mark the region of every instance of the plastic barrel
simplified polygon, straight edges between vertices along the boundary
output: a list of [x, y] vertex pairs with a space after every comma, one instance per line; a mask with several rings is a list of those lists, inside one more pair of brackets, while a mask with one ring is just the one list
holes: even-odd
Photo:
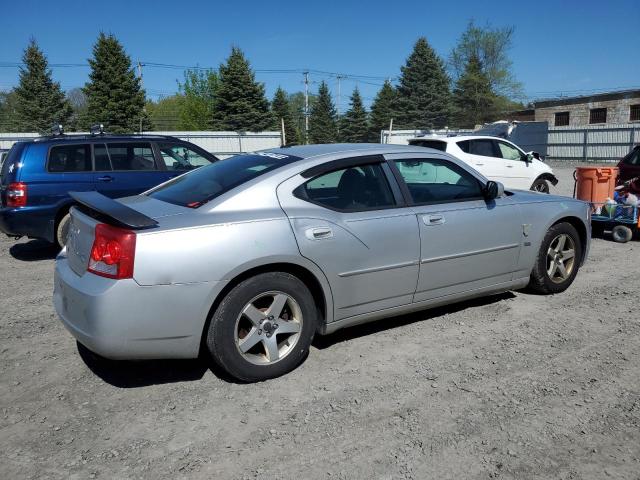
[[575, 177], [576, 179], [576, 198], [590, 202], [605, 202], [607, 198], [613, 198], [614, 190], [618, 173], [618, 167], [576, 167]]

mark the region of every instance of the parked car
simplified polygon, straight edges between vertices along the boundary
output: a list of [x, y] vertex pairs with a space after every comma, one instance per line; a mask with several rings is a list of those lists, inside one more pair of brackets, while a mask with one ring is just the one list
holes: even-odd
[[618, 182], [622, 184], [629, 181], [629, 191], [637, 195], [640, 194], [640, 180], [636, 180], [640, 175], [640, 145], [636, 145], [618, 164], [619, 172], [619, 177]]
[[459, 135], [446, 137], [440, 136], [421, 137], [409, 140], [409, 145], [419, 145], [447, 152], [453, 155], [477, 170], [489, 179], [503, 183], [506, 188], [513, 189], [533, 190], [546, 193], [550, 191], [549, 183], [556, 185], [559, 181], [553, 174], [551, 167], [544, 163], [536, 152], [526, 153], [516, 145], [504, 139], [488, 136]]
[[133, 135], [55, 135], [17, 143], [10, 150], [0, 172], [0, 229], [9, 236], [39, 238], [60, 246], [64, 245], [68, 229], [69, 209], [74, 203], [68, 191], [97, 191], [108, 197], [115, 198], [137, 194], [194, 168], [216, 162], [216, 157], [193, 144], [169, 136]]
[[94, 192], [72, 194], [79, 206], [72, 208], [68, 244], [55, 261], [54, 304], [62, 322], [79, 342], [100, 355], [114, 359], [195, 358], [203, 347], [227, 373], [242, 381], [256, 381], [282, 375], [303, 361], [315, 333], [327, 334], [348, 326], [525, 286], [546, 294], [562, 292], [571, 284], [587, 256], [590, 239], [589, 204], [574, 199], [527, 192], [506, 192], [500, 183], [491, 181], [448, 153], [414, 146], [348, 144], [301, 146], [240, 155], [188, 173], [140, 195], [114, 201]]

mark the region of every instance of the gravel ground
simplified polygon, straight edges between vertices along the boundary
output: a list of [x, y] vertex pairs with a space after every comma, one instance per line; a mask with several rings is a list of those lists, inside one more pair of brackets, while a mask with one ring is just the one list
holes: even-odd
[[[291, 374], [265, 383], [246, 385], [227, 382], [201, 361], [99, 362], [82, 352], [57, 319], [51, 304], [53, 253], [37, 242], [0, 239], [0, 478], [235, 478], [384, 479], [467, 478], [640, 479], [640, 321], [638, 313], [640, 248], [636, 241], [623, 245], [595, 238], [589, 260], [568, 292], [550, 298], [515, 292], [355, 327], [315, 341], [307, 362]], [[573, 186], [570, 168], [558, 168], [559, 193], [570, 194]]]

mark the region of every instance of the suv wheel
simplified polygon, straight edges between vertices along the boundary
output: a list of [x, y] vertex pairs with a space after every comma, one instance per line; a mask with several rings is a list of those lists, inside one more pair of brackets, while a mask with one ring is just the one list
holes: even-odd
[[68, 237], [69, 229], [70, 213], [67, 212], [60, 220], [56, 226], [55, 237], [55, 244], [57, 248], [62, 249], [66, 245], [66, 241]]
[[530, 277], [529, 288], [539, 293], [548, 294], [560, 293], [568, 288], [574, 280], [577, 274], [582, 256], [582, 246], [577, 230], [570, 223], [558, 223], [548, 230], [543, 240]]
[[547, 181], [541, 178], [537, 178], [533, 183], [530, 189], [530, 190], [539, 192], [544, 193], [550, 193], [550, 189], [549, 185]]
[[209, 352], [216, 363], [229, 374], [239, 380], [249, 382], [265, 380], [285, 374], [297, 367], [307, 355], [316, 329], [317, 316], [315, 303], [311, 294], [305, 284], [296, 277], [284, 272], [263, 273], [244, 281], [231, 290], [222, 301], [213, 315], [207, 334], [206, 342]]

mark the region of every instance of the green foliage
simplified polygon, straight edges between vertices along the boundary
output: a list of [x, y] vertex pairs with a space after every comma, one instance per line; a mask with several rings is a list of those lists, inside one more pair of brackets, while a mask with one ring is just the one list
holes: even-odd
[[13, 132], [17, 131], [16, 113], [17, 109], [17, 102], [15, 90], [12, 90], [8, 92], [0, 92], [0, 132]]
[[276, 91], [271, 105], [273, 114], [275, 130], [282, 130], [282, 123], [284, 123], [286, 145], [292, 145], [300, 143], [299, 133], [295, 124], [286, 92], [280, 87]]
[[488, 77], [484, 74], [481, 63], [477, 57], [471, 56], [465, 70], [456, 83], [453, 93], [454, 113], [455, 123], [456, 127], [463, 128], [472, 128], [476, 125], [480, 125], [497, 119], [497, 97], [492, 90]]
[[84, 125], [86, 129], [92, 124], [102, 123], [107, 131], [115, 133], [126, 133], [138, 131], [142, 122], [142, 129], [150, 129], [150, 123], [144, 109], [145, 105], [145, 94], [132, 66], [130, 57], [126, 53], [118, 40], [111, 34], [107, 35], [101, 32], [93, 48], [93, 58], [89, 59], [91, 70], [88, 81], [83, 90], [87, 98], [87, 113]]
[[334, 106], [330, 92], [326, 83], [322, 81], [319, 88], [317, 101], [312, 105], [309, 121], [309, 139], [311, 143], [335, 143], [338, 137], [338, 132], [335, 106]]
[[220, 81], [217, 89], [215, 105], [217, 117], [217, 127], [223, 130], [238, 131], [261, 131], [266, 130], [273, 125], [273, 119], [265, 93], [263, 84], [255, 81], [255, 77], [247, 59], [239, 48], [233, 46], [231, 54], [227, 60], [226, 64], [222, 64], [219, 69]]
[[171, 96], [161, 98], [156, 102], [148, 101], [146, 107], [147, 111], [154, 130], [165, 131], [176, 131], [189, 130], [189, 128], [185, 128], [182, 122], [182, 114], [185, 108], [186, 99], [184, 95], [176, 94]]
[[369, 125], [366, 111], [363, 104], [358, 88], [356, 86], [350, 99], [350, 108], [340, 120], [341, 129], [340, 130], [340, 137], [341, 141], [351, 143], [360, 143], [367, 142], [369, 138]]
[[397, 90], [391, 85], [390, 81], [387, 80], [378, 92], [371, 107], [370, 118], [370, 132], [369, 141], [376, 142], [380, 142], [380, 132], [385, 129], [389, 129], [390, 121], [394, 116], [396, 108], [397, 96]]
[[59, 83], [53, 81], [46, 57], [37, 45], [33, 38], [24, 52], [22, 59], [25, 66], [20, 68], [19, 77], [19, 85], [14, 89], [15, 95], [15, 114], [12, 120], [14, 130], [28, 132], [36, 131], [40, 133], [49, 133], [54, 123], [67, 124], [72, 114], [72, 109], [61, 88]]
[[180, 130], [204, 130], [215, 129], [218, 122], [216, 118], [215, 109], [216, 94], [219, 84], [219, 78], [216, 72], [212, 70], [186, 70], [184, 73], [184, 83], [179, 83], [179, 88], [182, 94], [182, 99], [180, 104], [178, 125]]
[[401, 128], [417, 128], [421, 129], [440, 128], [448, 125], [451, 111], [451, 96], [449, 86], [449, 78], [445, 72], [444, 63], [427, 42], [425, 38], [421, 37], [417, 41], [411, 54], [401, 69], [401, 75], [397, 89], [398, 93], [397, 126]]
[[464, 72], [471, 58], [476, 57], [482, 65], [483, 70], [489, 81], [492, 91], [498, 95], [509, 97], [522, 97], [522, 84], [516, 81], [512, 72], [512, 63], [508, 56], [508, 52], [511, 47], [514, 27], [494, 28], [488, 25], [483, 28], [476, 26], [472, 20], [461, 36], [457, 45], [450, 54], [449, 63], [454, 79], [458, 79]]

